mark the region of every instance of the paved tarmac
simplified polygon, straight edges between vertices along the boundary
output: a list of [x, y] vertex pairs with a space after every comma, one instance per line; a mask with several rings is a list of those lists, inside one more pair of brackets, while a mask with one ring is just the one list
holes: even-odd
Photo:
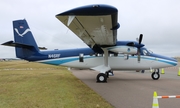
[[[152, 108], [153, 96], [153, 92], [156, 91], [159, 96], [166, 95], [180, 95], [180, 76], [178, 76], [178, 71], [180, 66], [180, 62], [178, 66], [164, 69], [165, 70], [165, 74], [161, 74], [161, 76], [159, 80], [152, 80], [151, 78], [151, 74], [149, 71], [145, 71], [145, 73], [130, 71], [114, 71], [115, 76], [112, 76], [109, 78], [107, 83], [96, 83], [96, 77], [98, 73], [98, 72], [91, 70], [79, 70], [73, 69], [71, 70], [74, 75], [81, 80], [96, 92], [99, 94], [113, 106], [116, 108]], [[180, 106], [180, 99], [158, 99], [159, 103], [159, 108], [179, 108]]]

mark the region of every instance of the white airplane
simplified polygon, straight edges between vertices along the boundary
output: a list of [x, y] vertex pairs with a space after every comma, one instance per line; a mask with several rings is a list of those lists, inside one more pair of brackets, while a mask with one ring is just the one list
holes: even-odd
[[152, 70], [154, 71], [151, 76], [153, 80], [158, 80], [160, 76], [159, 72], [159, 68], [164, 68], [178, 65], [176, 59], [155, 54], [145, 48], [144, 49], [144, 44], [141, 44], [143, 36], [144, 35], [140, 34], [138, 42], [134, 41], [117, 41], [117, 30], [120, 26], [118, 22], [117, 23], [118, 17], [118, 11], [114, 6], [105, 5], [99, 4], [101, 5], [92, 5], [84, 6], [72, 9], [68, 11], [56, 15], [57, 18], [77, 36], [89, 46], [88, 48], [74, 49], [63, 50], [41, 51], [39, 49], [28, 25], [26, 20], [19, 20], [13, 21], [14, 41], [9, 41], [1, 45], [11, 46], [15, 47], [17, 57], [23, 59], [30, 61], [48, 64], [75, 68], [86, 69], [92, 69], [98, 71], [99, 73], [97, 76], [97, 82], [107, 82], [107, 78], [109, 78], [109, 74], [114, 70]]

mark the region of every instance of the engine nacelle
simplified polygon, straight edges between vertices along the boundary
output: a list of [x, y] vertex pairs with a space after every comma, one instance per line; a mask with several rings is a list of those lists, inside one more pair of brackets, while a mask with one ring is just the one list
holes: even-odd
[[109, 52], [110, 51], [117, 53], [128, 54], [137, 54], [137, 48], [136, 47], [126, 46], [112, 46], [114, 47], [109, 47], [107, 48]]

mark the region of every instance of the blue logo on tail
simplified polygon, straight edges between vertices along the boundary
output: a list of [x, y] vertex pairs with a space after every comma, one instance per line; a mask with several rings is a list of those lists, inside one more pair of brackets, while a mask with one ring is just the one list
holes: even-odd
[[22, 37], [28, 32], [30, 32], [30, 29], [26, 29], [21, 35], [16, 27], [15, 30], [18, 35]]

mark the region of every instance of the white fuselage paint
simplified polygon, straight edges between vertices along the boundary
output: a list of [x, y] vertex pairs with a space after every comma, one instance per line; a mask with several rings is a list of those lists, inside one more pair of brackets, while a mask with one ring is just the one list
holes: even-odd
[[[128, 57], [130, 58], [126, 59], [122, 56], [114, 56], [112, 57], [108, 57], [108, 63], [112, 70], [145, 70], [161, 68], [170, 67], [174, 65], [172, 64], [176, 62], [174, 62], [169, 60], [158, 58], [147, 56], [141, 56], [141, 60], [139, 63], [137, 60], [137, 56], [130, 56]], [[72, 57], [62, 58], [46, 60], [38, 61], [38, 62], [50, 64], [56, 63], [54, 62], [59, 62], [59, 64], [57, 63], [55, 64], [58, 65], [65, 66], [75, 68], [86, 69], [93, 68], [102, 65], [104, 62], [104, 58], [103, 56], [99, 57], [93, 56], [84, 56], [84, 62], [79, 62], [79, 56], [75, 56], [77, 57]], [[69, 61], [63, 63], [60, 61]]]

